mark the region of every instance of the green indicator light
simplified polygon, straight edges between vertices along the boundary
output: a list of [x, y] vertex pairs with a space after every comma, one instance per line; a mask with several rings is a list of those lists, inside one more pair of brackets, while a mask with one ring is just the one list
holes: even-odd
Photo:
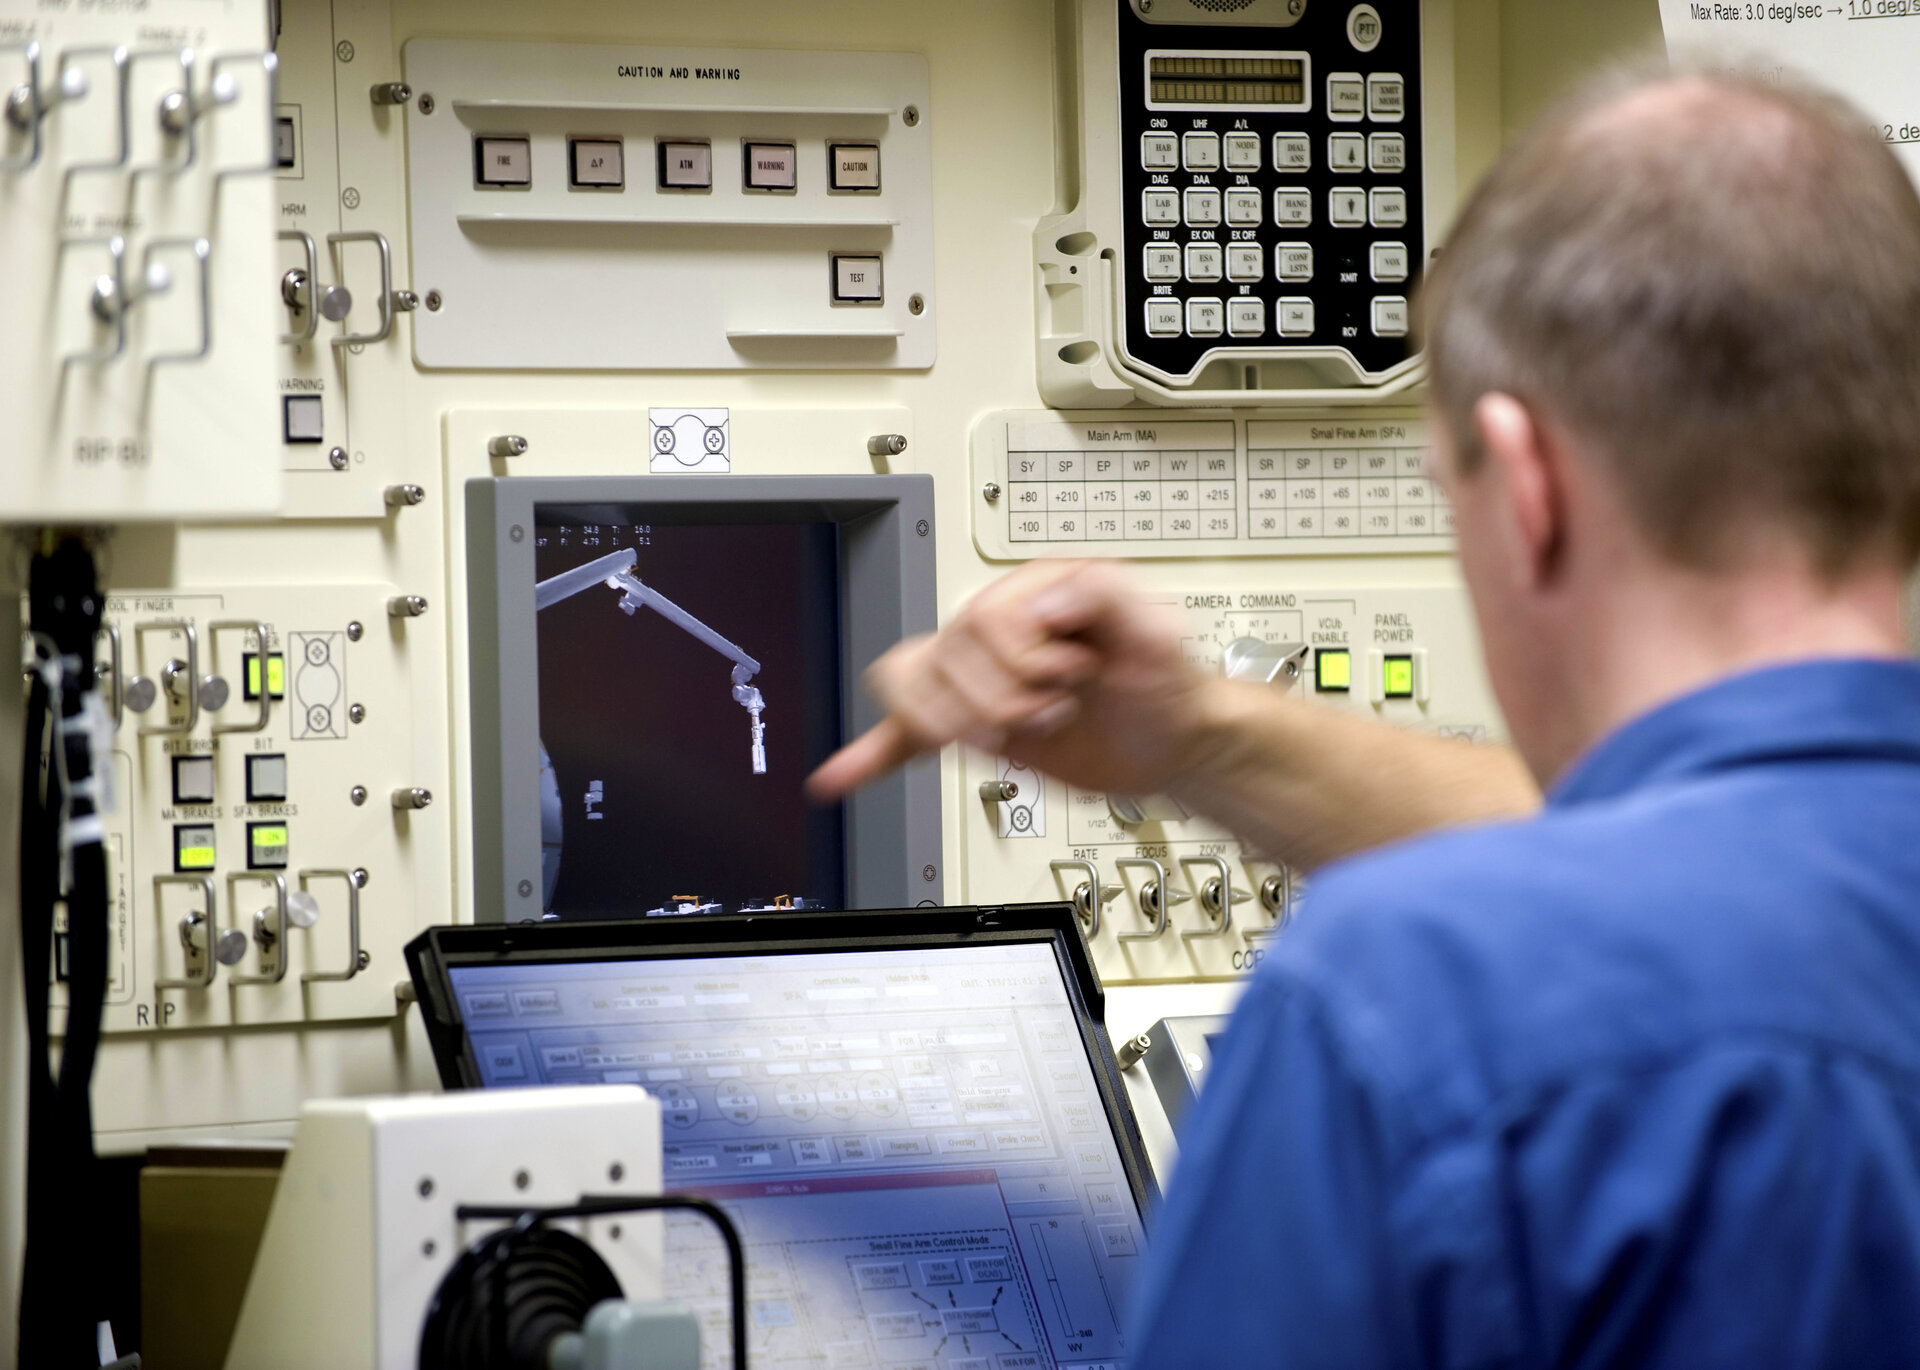
[[278, 869], [288, 865], [289, 827], [281, 822], [248, 824], [248, 864], [251, 869]]
[[[268, 658], [265, 674], [268, 692], [272, 699], [284, 699], [285, 675], [284, 655], [274, 654]], [[259, 699], [261, 694], [261, 670], [260, 657], [252, 652], [244, 655], [245, 680], [244, 687], [244, 698], [250, 701]]]
[[254, 844], [258, 847], [284, 847], [288, 844], [287, 829], [283, 826], [274, 826], [254, 829], [252, 836]]
[[1315, 656], [1316, 689], [1321, 692], [1348, 692], [1351, 688], [1351, 657], [1348, 649], [1318, 649]]
[[1399, 655], [1385, 657], [1383, 668], [1383, 694], [1390, 699], [1412, 699], [1414, 692], [1413, 660], [1411, 656]]

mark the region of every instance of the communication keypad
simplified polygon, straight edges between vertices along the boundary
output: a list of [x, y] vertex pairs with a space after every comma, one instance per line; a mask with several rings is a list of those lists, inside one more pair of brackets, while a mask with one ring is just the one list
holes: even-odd
[[1114, 0], [1119, 10], [1122, 147], [1130, 150], [1122, 180], [1136, 209], [1123, 228], [1132, 249], [1122, 256], [1128, 354], [1175, 378], [1194, 375], [1209, 355], [1238, 348], [1345, 350], [1367, 375], [1387, 373], [1411, 355], [1409, 300], [1417, 284], [1425, 235], [1421, 200], [1420, 11], [1418, 0], [1314, 3], [1291, 28], [1208, 26], [1205, 44], [1178, 50], [1183, 30], [1144, 23], [1127, 0]]

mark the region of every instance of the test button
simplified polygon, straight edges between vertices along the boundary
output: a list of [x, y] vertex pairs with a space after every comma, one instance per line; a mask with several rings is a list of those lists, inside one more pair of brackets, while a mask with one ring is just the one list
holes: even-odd
[[837, 302], [880, 303], [883, 298], [882, 258], [877, 255], [834, 254], [832, 258], [833, 299]]

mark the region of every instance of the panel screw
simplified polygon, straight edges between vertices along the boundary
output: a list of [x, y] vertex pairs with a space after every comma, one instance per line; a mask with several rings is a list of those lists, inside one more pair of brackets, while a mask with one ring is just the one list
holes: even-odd
[[335, 446], [328, 453], [329, 465], [335, 470], [345, 470], [349, 464], [349, 458], [347, 453], [343, 448]]
[[997, 502], [1001, 495], [1002, 491], [1001, 487], [998, 483], [989, 481], [982, 487], [982, 493], [985, 500], [990, 503]]
[[609, 1167], [609, 1181], [618, 1184], [624, 1179], [625, 1171], [622, 1163], [616, 1162]]
[[917, 521], [916, 526], [916, 531], [917, 535], [923, 538], [929, 535], [931, 530], [929, 521], [922, 519]]
[[1289, 0], [1288, 10], [1290, 15], [1297, 18], [1305, 8], [1305, 0]]
[[434, 1256], [437, 1249], [437, 1245], [431, 1238], [423, 1242], [422, 1253], [424, 1257], [430, 1258]]
[[368, 871], [364, 868], [354, 868], [351, 872], [351, 877], [356, 888], [365, 889], [369, 883], [370, 877]]
[[909, 105], [903, 110], [903, 122], [908, 127], [916, 127], [920, 120], [920, 115], [917, 107]]
[[516, 543], [523, 541], [525, 535], [524, 528], [520, 525], [513, 525], [509, 532], [510, 540]]
[[364, 631], [362, 624], [358, 621], [350, 621], [345, 631], [349, 641], [356, 642], [361, 641]]
[[531, 881], [522, 879], [517, 886], [517, 892], [523, 898], [531, 896], [533, 887]]
[[620, 1240], [622, 1236], [622, 1227], [617, 1223], [610, 1226], [609, 1231], [609, 1239], [616, 1241]]
[[419, 96], [417, 104], [421, 115], [430, 115], [435, 111], [436, 103], [433, 95], [429, 92], [424, 92]]
[[443, 300], [441, 293], [437, 290], [429, 289], [424, 298], [425, 306], [431, 312], [437, 312], [442, 308]]
[[1154, 5], [1154, 0], [1139, 0], [1139, 12], [1143, 14], [1150, 13]]
[[431, 1197], [434, 1191], [434, 1181], [429, 1177], [423, 1177], [418, 1184], [418, 1192], [420, 1197], [424, 1199]]
[[355, 49], [352, 43], [342, 39], [336, 46], [336, 58], [342, 63], [349, 63], [353, 61], [355, 56]]
[[349, 792], [350, 802], [356, 807], [364, 805], [368, 797], [368, 790], [363, 785], [354, 785]]
[[371, 964], [371, 956], [369, 952], [363, 949], [357, 955], [356, 965], [358, 969], [364, 970]]
[[361, 202], [361, 196], [356, 187], [348, 186], [342, 193], [342, 203], [349, 210], [357, 209]]
[[908, 301], [908, 307], [910, 314], [918, 316], [924, 313], [925, 305], [923, 297], [919, 294], [913, 294]]
[[350, 721], [356, 724], [364, 722], [366, 712], [363, 705], [356, 703], [349, 707], [348, 714]]
[[514, 1176], [514, 1186], [520, 1190], [526, 1190], [530, 1184], [530, 1173], [524, 1169], [519, 1169]]
[[923, 867], [922, 875], [924, 881], [930, 883], [935, 880], [937, 873], [936, 867], [931, 863]]

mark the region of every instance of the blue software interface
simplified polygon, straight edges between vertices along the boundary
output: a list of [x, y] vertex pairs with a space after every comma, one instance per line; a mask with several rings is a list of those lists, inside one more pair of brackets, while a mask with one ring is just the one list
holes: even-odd
[[[962, 947], [453, 968], [451, 977], [486, 1087], [616, 1082], [641, 1084], [663, 1104], [667, 1188], [716, 1198], [741, 1227], [748, 1249], [752, 1364], [786, 1370], [1117, 1370], [1125, 1364], [1120, 1323], [1144, 1241], [1140, 1219], [1053, 946], [1037, 942]], [[698, 1218], [668, 1222], [668, 1294], [701, 1310], [707, 1364], [727, 1345], [724, 1260]]]

